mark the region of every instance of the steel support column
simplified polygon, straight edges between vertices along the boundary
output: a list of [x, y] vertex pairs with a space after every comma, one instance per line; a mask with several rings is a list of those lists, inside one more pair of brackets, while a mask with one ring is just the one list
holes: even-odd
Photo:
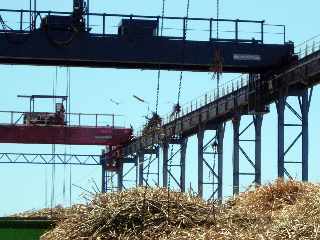
[[310, 106], [308, 90], [307, 90], [302, 93], [301, 107], [302, 125], [302, 181], [308, 181], [308, 166], [309, 148], [309, 133], [308, 129], [309, 111]]
[[233, 124], [233, 194], [236, 195], [239, 193], [239, 183], [240, 179], [239, 174], [239, 167], [240, 169], [239, 162], [239, 155], [240, 151], [239, 138], [240, 135], [239, 132], [241, 117], [237, 115], [237, 116], [234, 117], [232, 122]]
[[180, 159], [181, 167], [180, 180], [180, 184], [181, 192], [185, 192], [186, 188], [186, 158], [187, 144], [188, 140], [187, 139], [183, 139], [181, 143], [181, 148]]
[[254, 117], [255, 135], [255, 182], [257, 185], [261, 185], [261, 131], [263, 119], [263, 115], [262, 114], [258, 114], [254, 116]]
[[143, 182], [144, 166], [145, 155], [144, 152], [140, 152], [138, 157], [139, 161], [138, 166], [139, 171], [138, 175], [139, 177], [138, 184], [139, 186], [143, 186]]
[[105, 163], [102, 162], [101, 168], [102, 170], [102, 179], [101, 183], [102, 181], [101, 185], [102, 183], [101, 188], [101, 192], [104, 193], [106, 192], [106, 168]]
[[168, 153], [169, 149], [169, 145], [168, 143], [164, 143], [162, 147], [163, 153], [163, 174], [162, 172], [163, 178], [163, 187], [167, 188], [168, 186], [168, 171], [169, 151]]
[[200, 129], [199, 130], [197, 134], [198, 142], [198, 195], [199, 197], [203, 197], [203, 169], [204, 159], [203, 154], [204, 156], [204, 144], [203, 146], [204, 140], [204, 130]]
[[225, 128], [225, 124], [219, 124], [217, 131], [217, 140], [218, 144], [217, 148], [218, 160], [218, 199], [220, 201], [222, 201], [223, 197], [223, 144]]
[[122, 191], [123, 189], [123, 163], [121, 163], [119, 168], [117, 172], [117, 178], [118, 182], [117, 185], [118, 191]]
[[[293, 178], [292, 168], [285, 167], [289, 164], [292, 166], [297, 165], [301, 170], [301, 181], [308, 181], [308, 154], [309, 156], [308, 147], [309, 142], [308, 121], [308, 117], [313, 90], [313, 88], [311, 88], [310, 92], [307, 90], [296, 91], [293, 97], [296, 97], [298, 101], [299, 109], [287, 101], [287, 97], [281, 97], [276, 104], [277, 108], [278, 116], [278, 177], [281, 178], [287, 177], [289, 178]], [[286, 127], [294, 128], [298, 128], [299, 132], [297, 136], [290, 142], [285, 149], [285, 140], [284, 136]], [[295, 157], [292, 155], [289, 160], [288, 154], [293, 147], [297, 144], [299, 139], [301, 139], [301, 159], [292, 159]], [[285, 109], [294, 116], [298, 123], [285, 123]]]
[[278, 153], [278, 177], [280, 178], [284, 178], [285, 167], [284, 166], [284, 113], [285, 109], [286, 97], [285, 96], [281, 96], [276, 104], [278, 117], [278, 145], [277, 149]]

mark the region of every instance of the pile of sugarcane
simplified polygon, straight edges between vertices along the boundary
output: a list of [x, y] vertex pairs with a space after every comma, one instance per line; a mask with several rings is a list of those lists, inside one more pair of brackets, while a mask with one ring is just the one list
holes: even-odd
[[8, 217], [19, 218], [43, 218], [55, 220], [59, 220], [63, 218], [67, 215], [67, 212], [71, 211], [71, 213], [76, 206], [74, 206], [71, 208], [64, 208], [60, 205], [55, 206], [57, 207], [50, 208], [46, 208], [38, 210], [34, 210], [26, 211], [24, 212], [11, 215]]
[[47, 233], [41, 239], [43, 240], [92, 239], [164, 239], [168, 237], [172, 234], [176, 233], [188, 235], [190, 228], [202, 228], [213, 225], [215, 221], [214, 216], [214, 206], [209, 204], [198, 198], [185, 194], [173, 192], [169, 192], [165, 189], [153, 189], [137, 188], [126, 192], [105, 194], [96, 197], [92, 202], [85, 206], [78, 206], [73, 213], [69, 213], [66, 219], [60, 222], [54, 230]]
[[157, 132], [161, 131], [162, 121], [162, 119], [157, 113], [153, 112], [151, 117], [146, 119], [148, 120], [144, 127], [142, 131], [142, 134], [143, 136], [152, 135]]
[[66, 213], [66, 217], [60, 220], [56, 228], [42, 236], [41, 240], [68, 240], [93, 239], [97, 240], [110, 239], [128, 240], [134, 239], [157, 240], [174, 240], [201, 239], [205, 240], [224, 239], [268, 239], [272, 240], [289, 239], [320, 239], [320, 186], [312, 184], [290, 181], [277, 180], [275, 183], [260, 187], [244, 193], [221, 204], [206, 202], [192, 195], [174, 192], [169, 192], [165, 189], [154, 189], [138, 188], [124, 192], [99, 195], [86, 205], [79, 205]]

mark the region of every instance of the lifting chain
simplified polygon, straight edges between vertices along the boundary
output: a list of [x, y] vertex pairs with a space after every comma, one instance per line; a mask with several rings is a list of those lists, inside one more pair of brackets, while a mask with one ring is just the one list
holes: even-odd
[[[157, 79], [156, 101], [156, 105], [155, 110], [156, 114], [158, 114], [159, 102], [160, 86], [161, 71], [159, 67]], [[162, 0], [162, 10], [161, 21], [160, 36], [164, 35], [163, 34], [164, 24], [165, 6], [165, 1], [167, 0]]]
[[[187, 3], [186, 20], [185, 25], [185, 29], [183, 39], [184, 39], [183, 50], [183, 60], [184, 62], [185, 54], [185, 42], [187, 37], [188, 23], [189, 14], [190, 6], [190, 0], [188, 0]], [[181, 105], [180, 104], [180, 101], [182, 88], [183, 72], [182, 70], [180, 73], [179, 85], [178, 88], [178, 93], [177, 106]]]

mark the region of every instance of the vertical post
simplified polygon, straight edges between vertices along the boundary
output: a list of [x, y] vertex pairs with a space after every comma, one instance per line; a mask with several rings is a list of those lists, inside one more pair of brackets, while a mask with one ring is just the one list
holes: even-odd
[[262, 114], [258, 114], [254, 116], [255, 135], [255, 182], [257, 185], [261, 185], [261, 130], [262, 126], [263, 116]]
[[20, 31], [24, 30], [23, 29], [23, 11], [21, 11], [20, 14]]
[[138, 182], [139, 186], [143, 186], [144, 170], [144, 152], [140, 152], [139, 155], [139, 167], [138, 165], [139, 173], [139, 180]]
[[240, 181], [239, 174], [239, 148], [240, 150], [239, 142], [239, 132], [241, 117], [238, 115], [236, 115], [233, 119], [233, 146], [234, 144], [233, 151], [233, 194], [236, 195], [239, 193], [239, 182]]
[[29, 21], [30, 31], [32, 31], [32, 0], [29, 0]]
[[235, 39], [238, 40], [239, 38], [239, 21], [237, 18], [235, 21]]
[[87, 16], [87, 28], [89, 31], [90, 25], [90, 10], [89, 12], [90, 8], [90, 0], [87, 0], [87, 10], [86, 8]]
[[104, 163], [101, 165], [102, 169], [102, 179], [101, 192], [104, 193], [106, 192], [106, 168]]
[[121, 163], [117, 173], [118, 177], [118, 191], [120, 191], [120, 193], [123, 189], [123, 163]]
[[278, 101], [276, 105], [277, 106], [278, 122], [278, 177], [280, 178], [284, 178], [284, 173], [285, 169], [284, 164], [284, 118], [285, 104], [286, 100], [285, 96], [281, 96]]
[[159, 150], [160, 152], [160, 148], [161, 147], [157, 146], [157, 151], [156, 155], [157, 161], [157, 185], [159, 188], [160, 184], [160, 154]]
[[309, 156], [308, 149], [308, 117], [309, 107], [308, 90], [305, 90], [302, 94], [301, 110], [302, 118], [302, 181], [308, 181], [308, 154]]
[[103, 17], [103, 35], [107, 34], [106, 33], [106, 15], [104, 12]]
[[217, 151], [218, 153], [218, 200], [221, 201], [222, 201], [223, 197], [223, 145], [225, 125], [223, 124], [219, 124], [217, 131], [217, 135], [218, 147]]
[[106, 192], [106, 161], [105, 157], [106, 159], [106, 154], [105, 150], [103, 150], [101, 155], [100, 162], [102, 171], [101, 188], [101, 192], [104, 193]]
[[203, 156], [203, 147], [204, 135], [204, 131], [203, 129], [199, 129], [199, 131], [197, 135], [198, 141], [198, 195], [199, 197], [203, 197], [203, 165], [204, 161]]
[[261, 42], [264, 43], [264, 21], [262, 21], [261, 24]]
[[186, 18], [183, 18], [183, 39], [185, 42], [186, 38], [186, 30], [187, 32], [186, 27]]
[[136, 167], [136, 179], [135, 184], [137, 188], [138, 186], [139, 172], [139, 166], [138, 168], [139, 164], [139, 156], [137, 155], [136, 154], [135, 159], [136, 163], [135, 161]]
[[185, 185], [186, 167], [186, 155], [187, 145], [188, 139], [186, 138], [187, 139], [182, 139], [181, 148], [181, 171], [180, 178], [181, 176], [180, 183], [181, 192], [185, 192], [186, 184]]
[[213, 40], [212, 39], [212, 29], [213, 25], [212, 27], [213, 23], [213, 19], [211, 18], [210, 17], [209, 23], [210, 27], [209, 25], [209, 33], [210, 31], [209, 36], [209, 41]]
[[163, 149], [163, 187], [167, 188], [168, 186], [168, 155], [169, 145], [168, 143], [164, 143], [162, 147]]
[[37, 13], [36, 14], [37, 8], [37, 0], [34, 0], [34, 16], [33, 25], [34, 31], [36, 29], [36, 25]]

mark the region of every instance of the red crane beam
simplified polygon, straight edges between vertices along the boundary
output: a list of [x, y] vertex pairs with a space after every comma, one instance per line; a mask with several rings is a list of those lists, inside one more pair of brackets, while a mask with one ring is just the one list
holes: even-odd
[[108, 145], [114, 146], [123, 144], [129, 141], [132, 135], [132, 129], [124, 128], [102, 127], [80, 126], [50, 126], [28, 125], [2, 125], [0, 127], [0, 143], [10, 143], [33, 144], [56, 144], [79, 145], [101, 145], [105, 146]]

